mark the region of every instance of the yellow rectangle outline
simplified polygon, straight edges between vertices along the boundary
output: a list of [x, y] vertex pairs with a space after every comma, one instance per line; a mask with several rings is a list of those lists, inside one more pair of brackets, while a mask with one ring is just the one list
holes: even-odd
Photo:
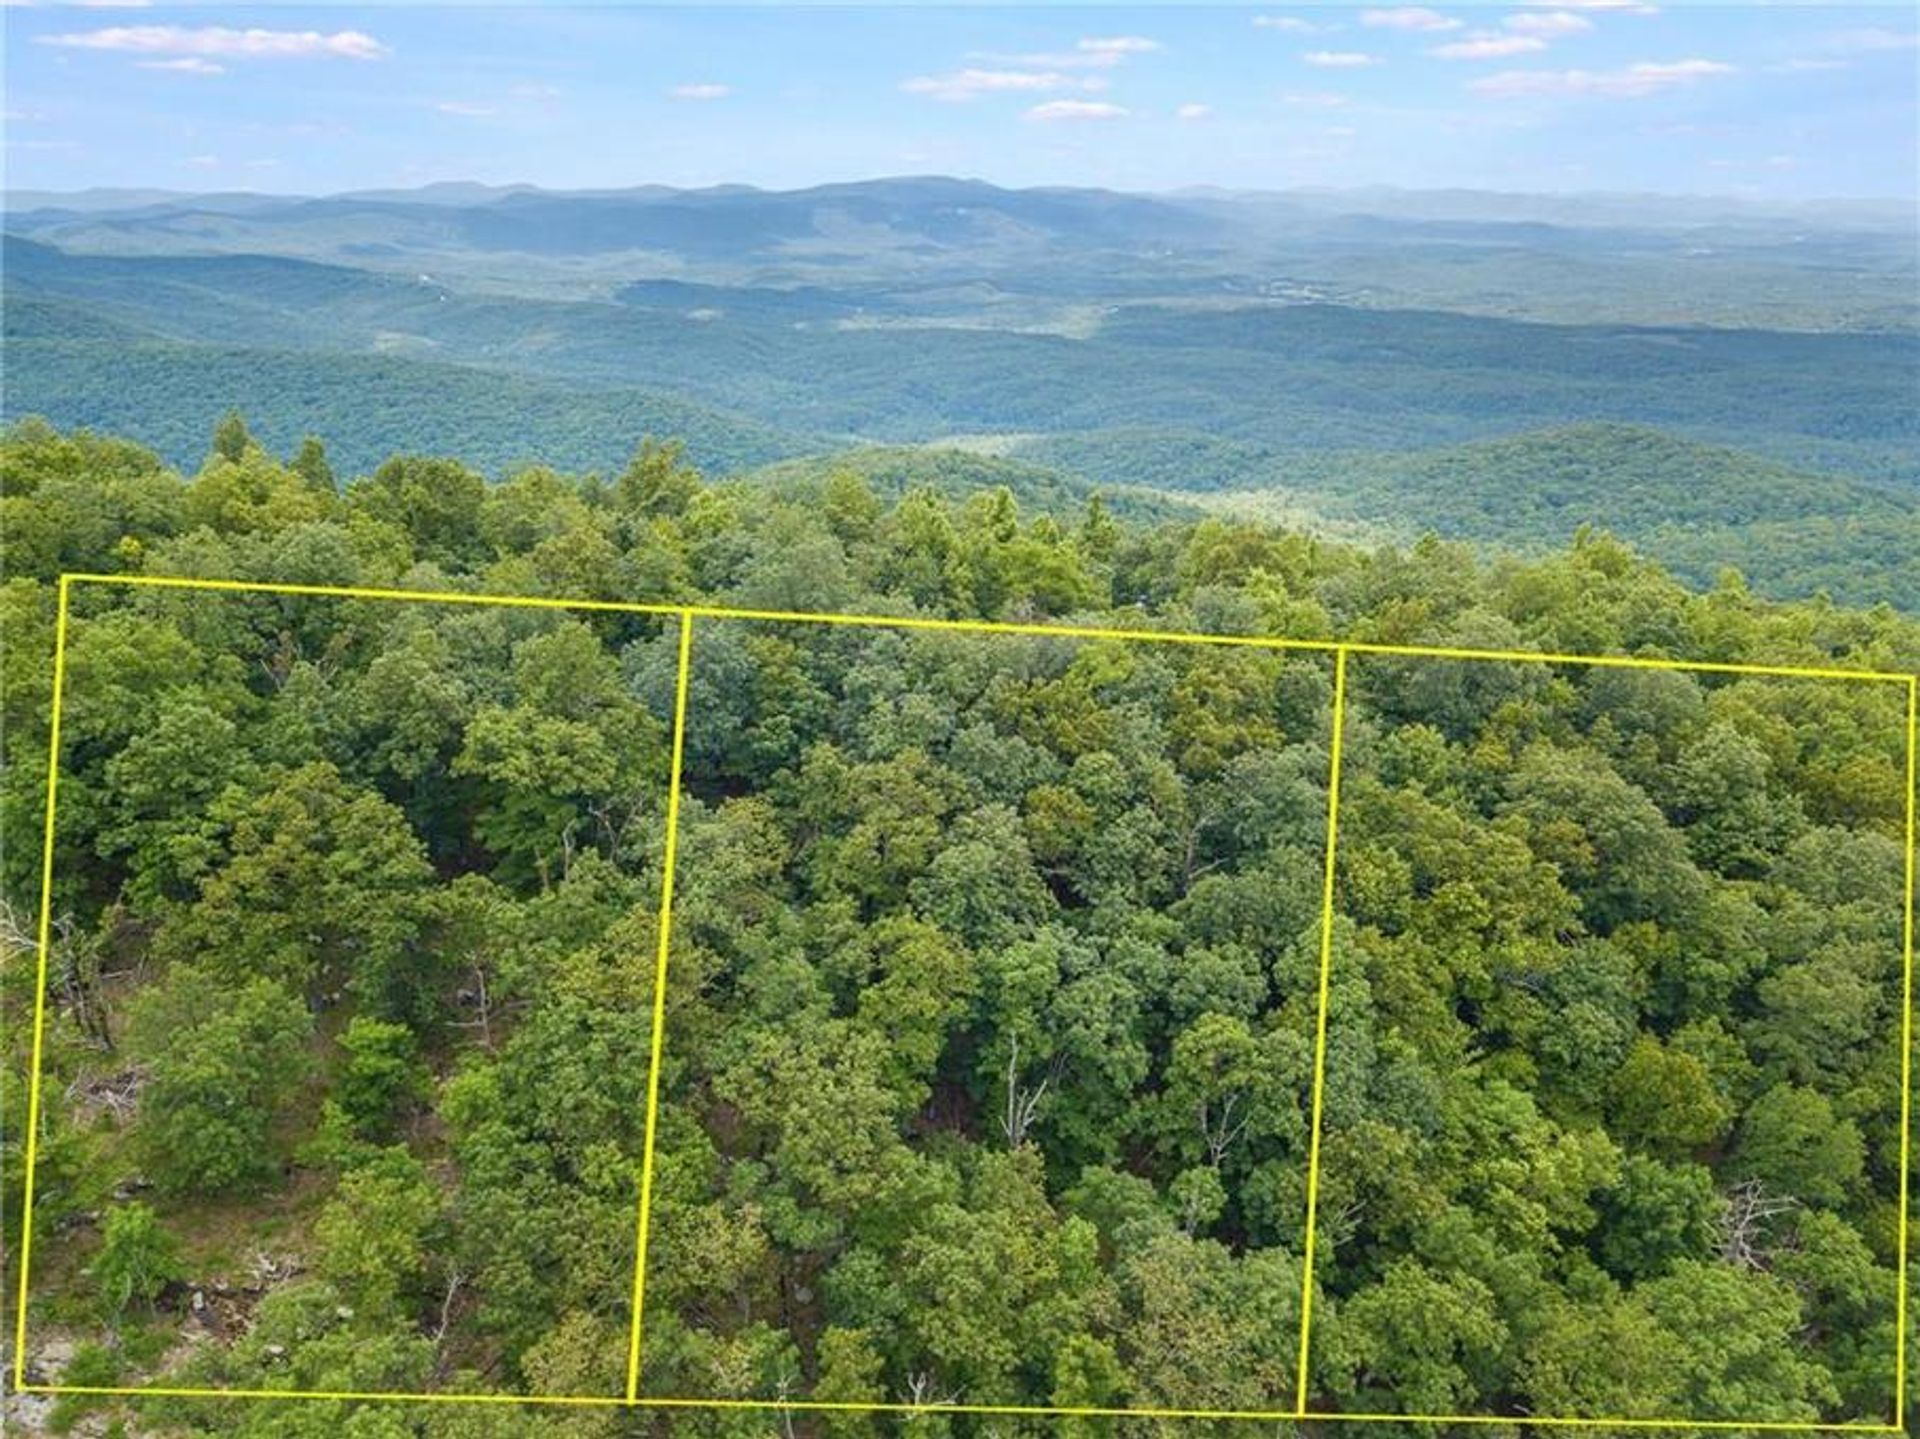
[[[708, 605], [628, 602], [181, 577], [73, 572], [59, 575], [37, 959], [12, 1389], [16, 1392], [75, 1396], [449, 1403], [733, 1410], [1278, 1421], [1509, 1424], [1562, 1428], [1692, 1429], [1721, 1431], [1902, 1433], [1906, 1378], [1915, 892], [1916, 792], [1920, 787], [1920, 675], [1866, 670], [1323, 640], [901, 616], [784, 611]], [[651, 1397], [638, 1394], [641, 1328], [680, 789], [693, 622], [696, 617], [1065, 638], [1130, 640], [1333, 654], [1335, 667], [1315, 1064], [1296, 1407], [1282, 1411], [1034, 1406]], [[28, 1385], [25, 1376], [32, 1220], [49, 954], [62, 701], [71, 586], [76, 583], [202, 591], [463, 604], [678, 617], [679, 630], [670, 785], [665, 844], [626, 1396], [567, 1396], [351, 1391], [284, 1391], [172, 1387]], [[1309, 1382], [1312, 1275], [1331, 960], [1338, 802], [1347, 656], [1363, 654], [1895, 683], [1907, 688], [1904, 896], [1903, 900], [1901, 1144], [1894, 1424], [1630, 1418], [1324, 1412], [1305, 1408]]]

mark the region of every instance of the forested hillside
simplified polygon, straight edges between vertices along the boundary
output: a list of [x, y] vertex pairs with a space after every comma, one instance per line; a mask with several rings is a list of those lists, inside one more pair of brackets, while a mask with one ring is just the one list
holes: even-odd
[[701, 462], [720, 474], [836, 447], [824, 439], [799, 437], [660, 392], [625, 388], [595, 388], [381, 355], [321, 355], [182, 344], [140, 338], [46, 339], [8, 335], [10, 417], [33, 413], [106, 432], [133, 434], [177, 464], [193, 464], [203, 450], [208, 418], [232, 404], [277, 417], [261, 425], [262, 435], [289, 449], [312, 427], [344, 436], [332, 450], [345, 473], [369, 472], [396, 448], [437, 452], [459, 445], [469, 462], [494, 474], [548, 458], [576, 468], [618, 468], [626, 441], [614, 437], [653, 432], [676, 434]]
[[[767, 1409], [509, 1408], [70, 1396], [32, 1408], [30, 1422], [195, 1436], [1164, 1436], [1205, 1427], [1171, 1420], [868, 1415], [863, 1403], [1235, 1410], [1294, 1408], [1314, 1111], [1336, 666], [1324, 652], [1129, 639], [962, 633], [632, 613], [84, 585], [71, 591], [26, 1361], [32, 1378], [86, 1385], [618, 1397], [625, 1393], [653, 1050], [661, 1054], [639, 1378], [643, 1396], [759, 1400]], [[1893, 1420], [1909, 684], [1353, 654], [1345, 662], [1307, 1404], [1313, 1411], [1508, 1416], [1601, 1416], [1793, 1423]], [[650, 445], [604, 477], [527, 467], [492, 485], [461, 462], [401, 455], [344, 482], [317, 440], [276, 458], [231, 417], [187, 478], [130, 442], [21, 424], [1, 440], [6, 1060], [4, 1194], [20, 1194], [57, 577], [63, 570], [1140, 629], [1920, 673], [1920, 621], [1892, 609], [1762, 601], [1731, 575], [1703, 591], [1592, 529], [1553, 554], [1488, 559], [1443, 540], [1369, 550], [1224, 518], [1035, 512], [999, 486], [959, 497], [896, 483], [886, 455], [746, 485], [707, 485], [676, 448]], [[663, 1029], [652, 1024], [681, 646], [688, 679]], [[1220, 1432], [1348, 1432], [1313, 1420]]]
[[[1804, 595], [1821, 589], [1844, 603], [1888, 602], [1920, 612], [1920, 491], [1891, 482], [1875, 483], [1793, 469], [1729, 447], [1691, 442], [1643, 426], [1578, 425], [1403, 455], [1334, 455], [1266, 460], [1263, 481], [1213, 498], [1215, 505], [1256, 515], [1277, 506], [1328, 520], [1366, 521], [1409, 540], [1426, 531], [1513, 548], [1542, 548], [1588, 525], [1609, 528], [1696, 585], [1710, 585], [1724, 568], [1738, 569], [1773, 594]], [[1042, 443], [1030, 452], [1072, 469], [1072, 457]]]
[[394, 452], [456, 453], [493, 477], [528, 464], [613, 472], [638, 433], [674, 434], [710, 477], [866, 448], [960, 447], [1026, 463], [1033, 486], [1163, 491], [1344, 538], [1453, 538], [1547, 552], [1596, 522], [1701, 586], [1732, 564], [1766, 595], [1920, 608], [1920, 451], [1911, 213], [1896, 204], [1773, 206], [1722, 199], [1360, 191], [1134, 194], [1088, 188], [1007, 189], [971, 180], [915, 175], [775, 192], [742, 185], [569, 192], [469, 185], [329, 196], [115, 194], [11, 197], [4, 218], [5, 413], [127, 436], [190, 468], [219, 415], [237, 406], [278, 453], [323, 433], [342, 474], [368, 473]]

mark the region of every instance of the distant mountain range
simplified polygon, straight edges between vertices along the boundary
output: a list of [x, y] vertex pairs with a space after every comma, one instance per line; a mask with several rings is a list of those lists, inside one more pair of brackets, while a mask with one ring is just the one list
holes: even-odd
[[[1759, 321], [1796, 328], [1880, 328], [1915, 324], [1912, 214], [1894, 203], [1838, 200], [1818, 207], [1765, 205], [1718, 197], [1576, 195], [1564, 197], [1376, 189], [1138, 195], [1090, 188], [1006, 189], [975, 180], [918, 175], [769, 192], [748, 186], [572, 191], [460, 183], [319, 197], [153, 191], [9, 192], [6, 229], [75, 252], [133, 254], [275, 254], [439, 276], [476, 275], [513, 292], [591, 294], [618, 280], [670, 277], [715, 282], [837, 282], [852, 275], [921, 282], [965, 276], [1060, 286], [1181, 284], [1205, 293], [1234, 278], [1377, 306], [1432, 305], [1532, 318], [1589, 319], [1594, 296], [1610, 302], [1613, 320]], [[1622, 308], [1659, 264], [1685, 271], [1685, 286], [1654, 291], [1665, 308]], [[1841, 272], [1844, 305], [1829, 282]]]
[[[1782, 594], [1816, 584], [1852, 598], [1920, 605], [1910, 554], [1920, 553], [1920, 334], [1911, 214], [1867, 201], [1793, 208], [1696, 197], [1322, 191], [1129, 194], [1093, 189], [1016, 190], [935, 175], [774, 191], [738, 186], [575, 192], [458, 183], [323, 197], [121, 191], [9, 194], [4, 255], [5, 411], [132, 434], [191, 466], [217, 414], [236, 405], [272, 445], [322, 433], [350, 472], [400, 449], [444, 450], [499, 469], [536, 456], [580, 468], [617, 466], [643, 433], [682, 435], [703, 467], [724, 474], [857, 448], [885, 475], [937, 473], [942, 486], [1018, 482], [1065, 505], [1094, 485], [1248, 507], [1391, 535], [1437, 531], [1504, 544], [1557, 543], [1577, 523], [1609, 525], [1697, 576], [1733, 561]], [[1004, 457], [1019, 471], [912, 458], [931, 443]]]
[[[1676, 225], [1771, 220], [1905, 231], [1913, 222], [1912, 205], [1896, 200], [1838, 197], [1784, 200], [1728, 195], [1693, 195], [1650, 192], [1570, 192], [1549, 194], [1461, 189], [1417, 190], [1391, 186], [1242, 188], [1197, 185], [1144, 196], [1176, 203], [1203, 201], [1282, 203], [1321, 213], [1365, 213], [1424, 219], [1535, 220], [1569, 224]], [[442, 181], [409, 188], [364, 189], [324, 194], [183, 191], [154, 188], [97, 188], [75, 191], [13, 189], [0, 192], [0, 206], [15, 215], [37, 210], [95, 212], [166, 206], [221, 209], [261, 208], [316, 201], [436, 204], [467, 207], [520, 198], [649, 200], [829, 196], [855, 191], [951, 196], [963, 190], [972, 198], [994, 194], [1098, 195], [1098, 187], [1049, 187], [1013, 192], [980, 180], [934, 175], [892, 177], [776, 191], [741, 183], [687, 188], [653, 183], [614, 188], [558, 189], [527, 183], [493, 185], [468, 181]]]

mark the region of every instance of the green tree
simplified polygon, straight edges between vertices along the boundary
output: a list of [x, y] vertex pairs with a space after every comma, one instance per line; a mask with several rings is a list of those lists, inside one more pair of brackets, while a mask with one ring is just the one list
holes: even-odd
[[1715, 1089], [1704, 1065], [1694, 1056], [1666, 1046], [1644, 1034], [1634, 1042], [1609, 1084], [1609, 1109], [1613, 1131], [1629, 1143], [1639, 1144], [1660, 1157], [1673, 1158], [1714, 1143], [1727, 1129], [1734, 1115], [1731, 1108]]
[[149, 1075], [141, 1090], [138, 1135], [153, 1182], [168, 1193], [212, 1193], [258, 1187], [277, 1171], [273, 1138], [277, 1120], [307, 1071], [312, 1019], [296, 995], [272, 978], [260, 977], [237, 982], [221, 978], [210, 969], [177, 962], [160, 984], [134, 997], [129, 1010], [130, 1050], [149, 1065]]
[[414, 947], [431, 870], [403, 814], [377, 795], [349, 786], [331, 765], [321, 760], [278, 775], [262, 791], [228, 790], [212, 811], [224, 838], [192, 904], [171, 912], [153, 943], [160, 955], [186, 957], [231, 981], [262, 974], [303, 992], [316, 993], [329, 985], [349, 984], [364, 1001], [401, 1015], [429, 996], [422, 968], [430, 958]]
[[336, 1287], [349, 1303], [373, 1317], [386, 1316], [418, 1292], [428, 1270], [442, 1200], [422, 1164], [397, 1147], [343, 1175], [337, 1190], [314, 1221], [317, 1273]]
[[1841, 1205], [1864, 1171], [1865, 1147], [1858, 1126], [1837, 1116], [1831, 1102], [1817, 1091], [1789, 1084], [1777, 1084], [1759, 1096], [1745, 1113], [1738, 1133], [1734, 1158], [1737, 1172], [1765, 1181], [1773, 1191], [1816, 1204]]
[[135, 1300], [150, 1307], [168, 1285], [184, 1277], [178, 1243], [162, 1227], [152, 1208], [136, 1201], [114, 1206], [105, 1215], [100, 1249], [88, 1269], [108, 1318], [116, 1320]]
[[418, 558], [445, 565], [459, 565], [478, 560], [484, 553], [479, 517], [488, 491], [483, 477], [454, 460], [398, 455], [379, 466], [371, 476], [355, 481], [347, 490], [347, 501], [354, 510], [406, 533]]
[[1413, 1259], [1396, 1260], [1378, 1282], [1351, 1297], [1340, 1311], [1338, 1348], [1347, 1353], [1352, 1373], [1337, 1389], [1343, 1399], [1372, 1410], [1381, 1406], [1413, 1413], [1451, 1413], [1472, 1396], [1493, 1387], [1497, 1360], [1508, 1338], [1491, 1291], [1474, 1277], [1440, 1275]]
[[335, 1081], [334, 1096], [358, 1136], [379, 1142], [391, 1139], [402, 1106], [425, 1098], [430, 1089], [430, 1078], [418, 1057], [416, 1036], [410, 1027], [361, 1015], [351, 1019], [339, 1039], [344, 1058]]
[[328, 460], [323, 442], [313, 435], [305, 436], [288, 467], [312, 489], [330, 497], [338, 492], [338, 481]]
[[257, 447], [242, 416], [237, 410], [229, 409], [217, 423], [213, 435], [212, 454], [220, 459], [237, 464], [245, 459], [249, 450]]

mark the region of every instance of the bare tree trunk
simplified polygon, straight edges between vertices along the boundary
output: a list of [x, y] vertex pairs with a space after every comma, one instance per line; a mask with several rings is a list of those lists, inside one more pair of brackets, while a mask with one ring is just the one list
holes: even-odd
[[1199, 1126], [1208, 1150], [1211, 1167], [1219, 1168], [1225, 1153], [1244, 1130], [1248, 1121], [1245, 1114], [1235, 1120], [1234, 1113], [1246, 1096], [1242, 1093], [1236, 1092], [1226, 1097], [1217, 1119], [1213, 1117], [1209, 1104], [1202, 1103], [1199, 1112]]
[[1019, 1048], [1017, 1037], [1011, 1040], [1007, 1072], [1007, 1091], [1006, 1110], [1001, 1122], [1010, 1149], [1018, 1149], [1025, 1143], [1030, 1129], [1036, 1118], [1042, 1101], [1062, 1073], [1063, 1063], [1057, 1057], [1037, 1086], [1028, 1088], [1021, 1084], [1019, 1076]]
[[1719, 1224], [1719, 1251], [1723, 1261], [1746, 1269], [1761, 1270], [1769, 1267], [1773, 1255], [1765, 1234], [1770, 1221], [1799, 1207], [1799, 1201], [1791, 1196], [1767, 1194], [1762, 1180], [1753, 1179], [1734, 1186], [1725, 1196]]

